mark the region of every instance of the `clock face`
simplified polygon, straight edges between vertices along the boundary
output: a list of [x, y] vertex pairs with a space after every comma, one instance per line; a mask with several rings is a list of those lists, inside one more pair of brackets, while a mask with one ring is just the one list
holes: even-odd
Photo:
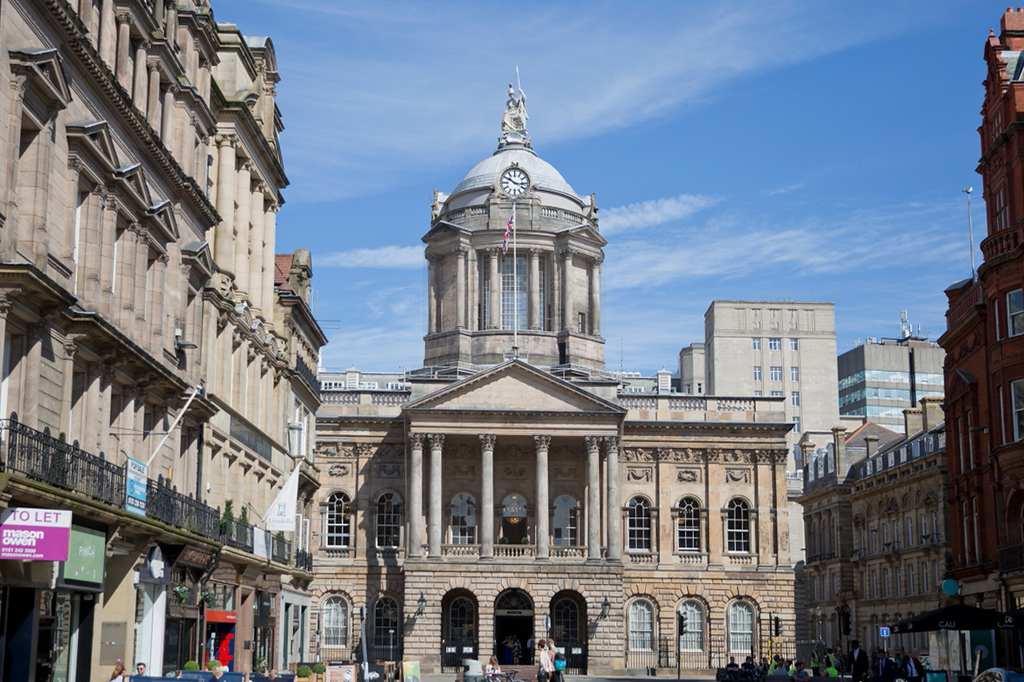
[[528, 175], [522, 170], [518, 168], [509, 168], [502, 173], [500, 181], [500, 187], [506, 194], [512, 197], [516, 197], [525, 193], [530, 185], [530, 180]]

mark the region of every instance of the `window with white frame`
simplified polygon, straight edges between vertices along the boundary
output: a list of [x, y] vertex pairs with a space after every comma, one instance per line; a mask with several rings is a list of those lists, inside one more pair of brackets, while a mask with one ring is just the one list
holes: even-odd
[[741, 499], [735, 498], [727, 504], [727, 521], [726, 525], [727, 537], [727, 552], [750, 553], [750, 515], [747, 503]]
[[475, 544], [476, 538], [475, 500], [471, 495], [465, 493], [457, 495], [452, 501], [451, 508], [451, 543], [457, 545], [464, 545]]
[[784, 397], [783, 391], [779, 390], [773, 390], [771, 391], [770, 392], [770, 397]]
[[686, 633], [679, 633], [679, 651], [702, 651], [704, 642], [703, 638], [704, 630], [704, 612], [701, 604], [693, 599], [683, 603], [679, 608], [678, 613], [680, 617], [685, 616], [686, 622]]
[[769, 338], [769, 351], [781, 351], [781, 338]]
[[348, 644], [348, 615], [349, 611], [347, 602], [339, 596], [332, 596], [325, 601], [322, 608], [322, 643], [324, 647], [347, 652]]
[[770, 375], [769, 379], [772, 381], [782, 381], [782, 366], [770, 366]]
[[800, 395], [798, 391], [794, 391], [790, 393], [791, 402], [792, 406], [800, 406]]
[[790, 369], [791, 381], [794, 382], [799, 382], [799, 367], [793, 365]]
[[556, 546], [574, 546], [579, 544], [578, 533], [579, 505], [575, 499], [568, 495], [560, 495], [555, 500], [553, 505], [552, 528], [553, 533], [552, 544]]
[[402, 503], [396, 494], [388, 492], [382, 494], [377, 498], [375, 514], [376, 528], [376, 547], [381, 548], [396, 548], [400, 547], [402, 517]]
[[641, 599], [632, 603], [629, 610], [629, 651], [653, 651], [653, 606], [648, 602]]
[[1007, 318], [1007, 332], [1008, 336], [1015, 336], [1024, 333], [1024, 291], [1017, 289], [1006, 294]]
[[799, 347], [798, 339], [790, 339], [790, 350], [793, 351], [798, 351]]
[[383, 596], [377, 600], [374, 609], [373, 638], [373, 645], [378, 648], [395, 649], [399, 646], [401, 627], [400, 629], [399, 609], [397, 601], [391, 597]]
[[1014, 436], [1014, 440], [1017, 441], [1024, 439], [1024, 380], [1018, 380], [1011, 384], [1012, 395]]
[[638, 551], [651, 551], [651, 512], [649, 503], [645, 498], [638, 496], [631, 499], [628, 504], [627, 520], [628, 538], [628, 549]]
[[677, 549], [681, 552], [697, 552], [701, 551], [700, 534], [700, 504], [695, 498], [684, 498], [679, 505], [679, 514], [677, 524]]
[[752, 349], [755, 350], [760, 350], [761, 348], [761, 339], [759, 338], [752, 338]]
[[993, 216], [993, 224], [997, 232], [1008, 228], [1008, 219], [1006, 195], [1006, 187], [1005, 185], [992, 194], [993, 202], [993, 206], [992, 210]]
[[349, 547], [351, 543], [351, 513], [349, 497], [344, 493], [335, 491], [326, 500], [325, 530], [326, 546], [331, 547]]
[[729, 606], [728, 615], [728, 652], [733, 653], [745, 654], [753, 650], [753, 608], [745, 602], [735, 602]]
[[793, 428], [795, 432], [799, 433], [801, 429], [800, 426], [801, 422], [800, 421], [800, 417], [794, 416], [792, 419], [792, 423], [795, 424]]
[[762, 377], [762, 370], [761, 366], [753, 366], [753, 381], [761, 381]]

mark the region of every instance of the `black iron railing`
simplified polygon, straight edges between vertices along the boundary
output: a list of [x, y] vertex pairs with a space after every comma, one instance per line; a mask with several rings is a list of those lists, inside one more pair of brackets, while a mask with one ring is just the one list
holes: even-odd
[[156, 480], [148, 479], [147, 488], [146, 515], [173, 526], [213, 539], [218, 534], [218, 514], [216, 510], [189, 496], [183, 495], [165, 484], [163, 477], [159, 475]]
[[316, 377], [316, 373], [304, 362], [302, 358], [297, 356], [296, 359], [296, 372], [307, 384], [313, 391], [315, 393], [319, 394], [320, 388], [320, 384]]
[[0, 465], [5, 469], [60, 488], [77, 492], [95, 500], [114, 506], [123, 508], [125, 503], [125, 468], [107, 461], [101, 452], [98, 457], [80, 449], [77, 441], [69, 443], [51, 436], [48, 428], [41, 432], [26, 426], [18, 421], [15, 413], [9, 420], [0, 420], [6, 447], [0, 449]]
[[276, 535], [271, 535], [271, 559], [279, 563], [288, 564], [290, 557], [290, 542]]
[[254, 535], [252, 527], [247, 524], [242, 523], [231, 518], [222, 518], [220, 521], [220, 539], [223, 544], [252, 553], [254, 553], [253, 539]]
[[471, 637], [459, 637], [441, 641], [441, 673], [457, 673], [464, 670], [463, 659], [477, 659], [476, 639]]
[[303, 550], [297, 550], [295, 554], [296, 561], [295, 564], [297, 568], [308, 572], [312, 572], [313, 566], [312, 554], [310, 552]]

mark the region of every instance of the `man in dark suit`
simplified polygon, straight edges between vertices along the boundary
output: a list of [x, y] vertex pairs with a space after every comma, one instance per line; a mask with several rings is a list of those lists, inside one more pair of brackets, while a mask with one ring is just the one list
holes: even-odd
[[891, 659], [887, 655], [887, 653], [883, 648], [877, 652], [877, 656], [873, 666], [873, 676], [874, 682], [895, 682], [896, 667]]
[[853, 682], [861, 682], [867, 679], [869, 670], [869, 665], [868, 654], [859, 645], [859, 641], [855, 640], [851, 641], [850, 660], [850, 664], [851, 674]]

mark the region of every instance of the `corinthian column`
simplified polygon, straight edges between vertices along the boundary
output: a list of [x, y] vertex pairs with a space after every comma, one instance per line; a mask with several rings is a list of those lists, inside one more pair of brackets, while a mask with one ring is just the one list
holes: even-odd
[[236, 177], [237, 207], [235, 222], [235, 249], [234, 268], [237, 300], [248, 300], [250, 291], [249, 282], [249, 271], [250, 265], [249, 242], [252, 203], [251, 198], [251, 178], [253, 168], [250, 161], [244, 161], [240, 166]]
[[442, 515], [442, 476], [443, 472], [442, 461], [442, 451], [445, 434], [428, 434], [431, 452], [430, 491], [428, 527], [429, 540], [428, 553], [431, 558], [437, 558], [441, 557], [442, 532], [443, 528]]
[[600, 446], [602, 437], [584, 437], [588, 453], [587, 464], [587, 517], [588, 561], [599, 561], [601, 557], [600, 535], [601, 513], [600, 472]]
[[273, 277], [273, 271], [263, 272], [264, 260], [263, 256], [264, 244], [265, 192], [267, 186], [259, 181], [251, 196], [251, 215], [252, 229], [250, 235], [250, 248], [251, 254], [250, 265], [250, 297], [254, 311], [254, 315], [264, 317], [264, 303], [263, 299], [264, 287], [263, 277]]
[[215, 233], [215, 250], [214, 255], [217, 265], [223, 270], [230, 270], [234, 268], [234, 210], [236, 191], [236, 162], [235, 139], [234, 135], [219, 135], [216, 139], [218, 146], [219, 168], [218, 172], [217, 209], [221, 222], [217, 225]]
[[561, 255], [563, 260], [562, 265], [562, 330], [571, 331], [573, 327], [572, 312], [572, 299], [570, 283], [570, 276], [574, 251], [573, 249], [566, 248], [561, 251]]
[[606, 481], [607, 493], [606, 497], [608, 538], [607, 559], [612, 560], [620, 560], [622, 543], [621, 534], [619, 486], [618, 463], [619, 437], [605, 437], [605, 444], [607, 463]]
[[422, 491], [423, 487], [423, 434], [413, 433], [409, 435], [410, 447], [409, 492], [410, 520], [410, 534], [409, 557], [421, 557], [424, 540]]
[[550, 534], [549, 525], [550, 514], [549, 503], [548, 458], [551, 436], [545, 435], [535, 435], [534, 439], [536, 451], [536, 536], [537, 558], [542, 559], [547, 559], [550, 553], [549, 548], [549, 538]]
[[596, 336], [600, 336], [600, 280], [601, 264], [604, 258], [596, 257], [592, 260], [590, 272], [590, 333]]
[[536, 330], [542, 328], [543, 311], [539, 309], [539, 273], [540, 249], [531, 249], [529, 253], [530, 257], [529, 284], [528, 317], [528, 327], [532, 330]]
[[493, 455], [496, 439], [495, 434], [483, 434], [479, 436], [481, 443], [482, 454], [481, 461], [481, 494], [480, 517], [480, 556], [489, 558], [494, 556], [494, 494]]
[[466, 279], [466, 257], [469, 251], [464, 247], [459, 247], [456, 253], [456, 328], [463, 329], [467, 327], [466, 320], [466, 306], [467, 302]]

